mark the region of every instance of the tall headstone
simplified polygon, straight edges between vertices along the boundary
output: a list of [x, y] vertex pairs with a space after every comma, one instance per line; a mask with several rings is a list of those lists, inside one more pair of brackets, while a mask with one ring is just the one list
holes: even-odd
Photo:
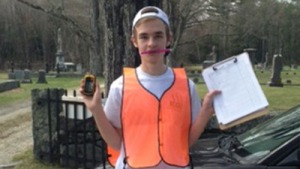
[[282, 55], [280, 54], [278, 54], [273, 56], [272, 69], [272, 75], [270, 83], [269, 81], [269, 86], [279, 87], [283, 87], [283, 84], [281, 80], [281, 72], [283, 68]]
[[63, 44], [62, 35], [61, 28], [58, 28], [57, 35], [57, 45], [56, 60], [56, 69], [58, 69], [62, 70], [64, 67], [64, 59]]

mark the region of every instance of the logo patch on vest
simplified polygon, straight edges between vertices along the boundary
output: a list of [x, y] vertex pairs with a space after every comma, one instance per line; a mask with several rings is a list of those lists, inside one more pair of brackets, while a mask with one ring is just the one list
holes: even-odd
[[174, 111], [181, 111], [183, 108], [183, 104], [182, 106], [183, 102], [183, 98], [178, 94], [173, 94], [172, 96], [172, 100], [170, 102], [170, 108]]

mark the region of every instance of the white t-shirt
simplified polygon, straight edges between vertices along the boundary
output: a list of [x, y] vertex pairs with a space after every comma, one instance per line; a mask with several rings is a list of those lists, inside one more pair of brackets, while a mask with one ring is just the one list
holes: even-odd
[[[122, 95], [123, 83], [123, 76], [121, 76], [113, 82], [110, 88], [109, 94], [105, 104], [104, 110], [107, 117], [114, 127], [121, 128], [121, 120], [120, 116], [121, 110]], [[142, 85], [159, 99], [166, 89], [169, 88], [173, 81], [174, 75], [172, 69], [168, 68], [164, 74], [157, 76], [153, 76], [146, 73], [142, 71], [138, 66], [137, 71], [138, 78]], [[192, 120], [193, 122], [200, 111], [201, 107], [200, 100], [193, 81], [189, 80], [190, 93], [191, 97], [192, 113]], [[124, 147], [123, 142], [122, 144], [119, 157], [116, 164], [116, 169], [123, 169], [123, 160], [125, 156]], [[178, 167], [170, 166], [162, 162], [154, 169], [178, 169]], [[128, 168], [130, 167], [125, 167]], [[151, 168], [146, 168], [149, 169]]]

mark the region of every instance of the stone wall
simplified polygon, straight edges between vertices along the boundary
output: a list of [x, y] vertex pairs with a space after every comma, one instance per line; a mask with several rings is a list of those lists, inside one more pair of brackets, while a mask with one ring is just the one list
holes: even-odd
[[20, 82], [16, 80], [7, 80], [9, 81], [1, 82], [0, 85], [0, 92], [5, 92], [3, 91], [11, 90], [17, 88], [21, 87], [20, 86]]
[[57, 95], [57, 91], [60, 97], [65, 92], [62, 89], [58, 90], [49, 90], [49, 97], [48, 94], [48, 90], [44, 89], [34, 89], [31, 91], [32, 101], [32, 116], [33, 124], [32, 128], [33, 132], [33, 151], [35, 158], [42, 161], [51, 162], [53, 161], [52, 154], [57, 154], [57, 136], [56, 129], [57, 123], [56, 112], [61, 112], [62, 108], [60, 105], [58, 108], [56, 102], [48, 103], [48, 99], [56, 100]]

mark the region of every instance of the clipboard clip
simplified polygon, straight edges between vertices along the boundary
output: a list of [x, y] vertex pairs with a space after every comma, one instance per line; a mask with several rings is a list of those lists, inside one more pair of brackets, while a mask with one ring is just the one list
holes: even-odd
[[[237, 61], [238, 61], [236, 57], [233, 59], [233, 63], [237, 63]], [[214, 66], [211, 68], [215, 71], [219, 70]]]
[[232, 62], [236, 63], [237, 62], [237, 58], [234, 58], [234, 61]]

